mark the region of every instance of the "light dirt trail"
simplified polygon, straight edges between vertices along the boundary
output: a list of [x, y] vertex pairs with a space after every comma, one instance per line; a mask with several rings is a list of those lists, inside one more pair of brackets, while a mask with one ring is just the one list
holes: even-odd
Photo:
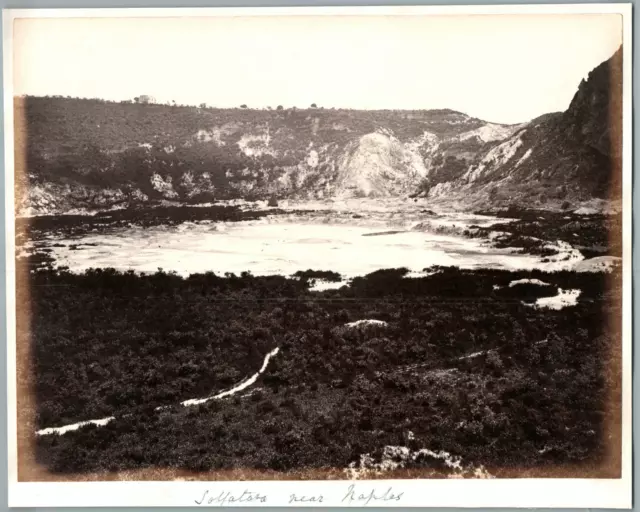
[[[277, 347], [267, 354], [264, 359], [261, 367], [257, 372], [234, 387], [230, 389], [213, 396], [201, 399], [192, 399], [181, 402], [180, 404], [185, 407], [202, 404], [212, 400], [220, 399], [228, 397], [247, 388], [255, 383], [259, 377], [266, 369], [270, 359], [276, 355], [279, 351], [279, 347]], [[103, 426], [115, 419], [114, 415], [106, 418], [95, 420], [87, 420], [60, 427], [50, 427], [36, 431], [37, 436], [55, 434], [62, 435], [68, 432], [76, 430], [86, 425], [93, 424], [99, 427]], [[169, 406], [162, 406], [155, 409], [157, 411], [167, 408]]]
[[36, 435], [44, 435], [57, 434], [61, 435], [66, 433], [70, 431], [74, 431], [86, 425], [93, 424], [97, 426], [103, 426], [107, 424], [116, 418], [112, 416], [110, 417], [104, 418], [96, 420], [88, 420], [68, 425], [61, 427], [51, 427], [40, 430], [36, 432]]
[[263, 364], [259, 371], [246, 380], [229, 390], [225, 391], [213, 396], [201, 399], [192, 399], [181, 402], [181, 405], [186, 407], [205, 403], [211, 400], [221, 399], [234, 394], [245, 389], [255, 383], [259, 377], [266, 369], [269, 362], [270, 358], [274, 356], [280, 351], [278, 347], [266, 355], [264, 359]]

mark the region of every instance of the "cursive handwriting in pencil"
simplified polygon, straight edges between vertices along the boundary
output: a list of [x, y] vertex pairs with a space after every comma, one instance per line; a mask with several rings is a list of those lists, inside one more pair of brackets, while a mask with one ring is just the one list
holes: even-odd
[[348, 491], [342, 500], [343, 503], [361, 505], [367, 505], [372, 502], [377, 504], [381, 502], [400, 501], [404, 493], [394, 493], [392, 487], [389, 487], [384, 493], [376, 493], [375, 489], [363, 492], [359, 490], [357, 493], [355, 485], [349, 485]]
[[254, 502], [267, 503], [267, 497], [259, 493], [246, 490], [241, 494], [235, 494], [235, 495], [228, 491], [222, 491], [216, 495], [210, 494], [209, 490], [206, 490], [200, 500], [194, 500], [197, 505], [214, 505], [223, 506], [238, 503], [247, 503]]

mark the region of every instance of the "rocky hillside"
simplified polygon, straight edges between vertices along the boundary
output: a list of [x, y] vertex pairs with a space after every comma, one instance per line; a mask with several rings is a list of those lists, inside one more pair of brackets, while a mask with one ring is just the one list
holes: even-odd
[[620, 120], [620, 53], [593, 71], [583, 83], [566, 113], [548, 115], [523, 125], [508, 126], [488, 123], [451, 110], [411, 111], [361, 111], [317, 108], [264, 110], [199, 108], [190, 106], [122, 103], [57, 97], [23, 97], [15, 99], [16, 190], [17, 214], [69, 212], [77, 209], [131, 206], [168, 201], [180, 203], [206, 202], [217, 199], [298, 198], [409, 196], [421, 195], [435, 201], [455, 199], [472, 206], [517, 202], [531, 205], [584, 200], [608, 195], [613, 184], [609, 176], [619, 172], [619, 126], [608, 119]]
[[531, 206], [553, 206], [572, 205], [596, 199], [617, 201], [621, 197], [622, 103], [622, 52], [620, 48], [612, 58], [595, 68], [580, 85], [569, 107], [565, 112], [546, 115], [527, 123], [485, 153], [457, 176], [450, 179], [426, 183], [421, 194], [432, 199], [459, 197], [467, 202], [481, 205], [520, 204]]

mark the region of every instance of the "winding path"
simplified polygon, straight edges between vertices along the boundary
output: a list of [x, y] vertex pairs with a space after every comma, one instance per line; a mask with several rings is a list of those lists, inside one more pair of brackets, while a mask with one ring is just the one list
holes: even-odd
[[[199, 399], [191, 399], [181, 402], [181, 405], [187, 407], [195, 405], [199, 405], [207, 402], [213, 400], [225, 398], [245, 389], [255, 383], [259, 377], [266, 369], [270, 359], [276, 355], [279, 351], [279, 347], [277, 347], [267, 354], [264, 359], [262, 366], [257, 372], [234, 387], [218, 394], [210, 397]], [[100, 427], [105, 425], [116, 418], [113, 416], [95, 420], [88, 420], [60, 427], [50, 427], [36, 431], [36, 436], [56, 434], [61, 435], [78, 429], [89, 424], [93, 424]], [[167, 406], [156, 407], [155, 411], [167, 408]]]
[[259, 377], [266, 369], [269, 362], [270, 358], [274, 356], [279, 352], [279, 348], [277, 347], [266, 355], [260, 370], [250, 377], [230, 390], [225, 391], [211, 397], [200, 399], [192, 399], [181, 402], [181, 405], [186, 407], [205, 403], [211, 400], [225, 398], [245, 389], [255, 383]]

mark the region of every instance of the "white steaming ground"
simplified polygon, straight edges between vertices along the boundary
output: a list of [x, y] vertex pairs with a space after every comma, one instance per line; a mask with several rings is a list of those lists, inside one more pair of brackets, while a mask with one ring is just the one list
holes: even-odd
[[[556, 243], [559, 254], [544, 261], [538, 256], [514, 253], [509, 249], [492, 248], [487, 240], [465, 237], [456, 233], [479, 220], [472, 218], [450, 218], [439, 221], [439, 226], [451, 225], [451, 232], [433, 232], [431, 223], [422, 230], [409, 223], [400, 220], [395, 224], [388, 217], [383, 223], [372, 219], [358, 224], [353, 219], [274, 218], [232, 223], [187, 223], [174, 227], [161, 226], [152, 228], [130, 227], [107, 234], [87, 234], [81, 241], [60, 239], [50, 240], [62, 246], [51, 248], [58, 264], [68, 266], [72, 272], [81, 272], [89, 268], [112, 267], [116, 269], [152, 273], [160, 268], [184, 275], [212, 271], [219, 274], [249, 271], [255, 275], [289, 275], [309, 269], [336, 271], [346, 278], [360, 276], [385, 268], [407, 267], [410, 271], [417, 272], [434, 265], [468, 268], [500, 268], [512, 270], [549, 270], [572, 269], [584, 257], [568, 244]], [[71, 249], [72, 244], [80, 244], [79, 250]]]
[[534, 306], [540, 309], [547, 309], [560, 310], [566, 307], [575, 306], [582, 290], [576, 289], [567, 290], [559, 289], [557, 295], [549, 297], [543, 297], [536, 300]]

